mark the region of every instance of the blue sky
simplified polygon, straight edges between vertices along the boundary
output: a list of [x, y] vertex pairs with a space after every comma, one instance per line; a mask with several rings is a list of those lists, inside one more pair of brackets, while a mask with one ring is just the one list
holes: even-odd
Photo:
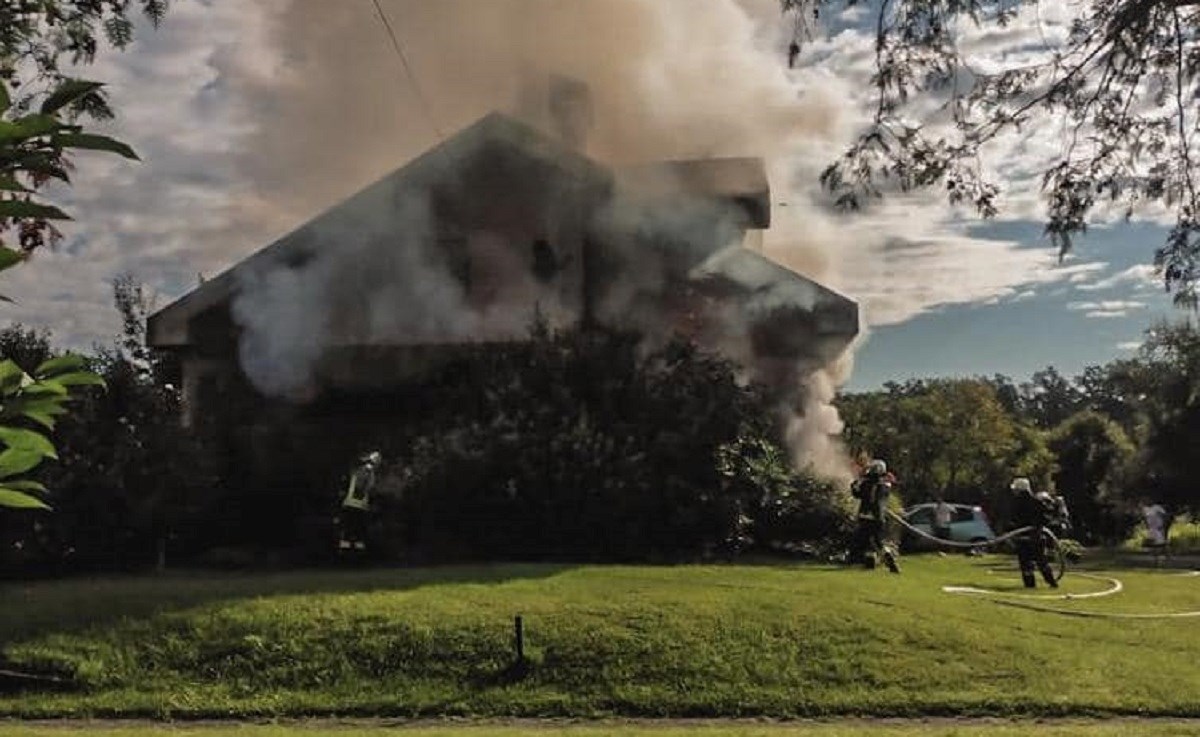
[[[1146, 267], [1152, 261], [1154, 249], [1164, 241], [1166, 229], [1148, 224], [1121, 224], [1092, 230], [1077, 246], [1076, 259], [1104, 262], [1104, 270], [1092, 273], [1087, 281], [1035, 285], [1022, 298], [939, 307], [899, 324], [876, 327], [856, 356], [854, 374], [846, 388], [851, 391], [874, 389], [886, 382], [920, 377], [1004, 374], [1022, 380], [1040, 368], [1052, 365], [1069, 376], [1088, 366], [1131, 355], [1145, 332], [1157, 319], [1176, 319], [1182, 314]], [[982, 236], [1016, 240], [1026, 249], [1049, 249], [1037, 222], [1014, 222], [974, 228]], [[1085, 309], [1121, 302], [1115, 310]], [[1130, 278], [1111, 279], [1121, 273]]]

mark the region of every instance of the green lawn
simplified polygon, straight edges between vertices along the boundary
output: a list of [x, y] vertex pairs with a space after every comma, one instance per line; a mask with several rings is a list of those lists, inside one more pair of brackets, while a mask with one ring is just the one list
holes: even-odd
[[559, 724], [507, 726], [489, 725], [417, 727], [393, 727], [267, 726], [247, 725], [212, 727], [149, 726], [109, 729], [85, 723], [75, 726], [0, 726], [0, 737], [74, 737], [82, 732], [95, 737], [312, 737], [326, 734], [341, 737], [394, 737], [399, 734], [409, 737], [520, 737], [531, 734], [542, 737], [1024, 737], [1032, 733], [1047, 737], [1194, 737], [1197, 725], [1180, 723], [1131, 723], [1105, 724], [1093, 723], [1047, 724], [1027, 722], [1006, 722], [984, 725], [918, 724], [902, 726], [893, 724], [781, 724], [654, 726], [638, 724], [563, 725]]
[[[942, 584], [1016, 588], [1015, 573], [988, 573], [995, 560], [932, 557], [905, 560], [905, 575], [818, 566], [607, 567], [518, 566], [256, 575], [189, 575], [2, 586], [0, 632], [10, 633], [7, 658], [30, 667], [73, 674], [88, 689], [84, 692], [0, 697], [0, 713], [15, 716], [174, 716], [321, 715], [624, 716], [1019, 715], [1154, 714], [1200, 716], [1200, 620], [1083, 619], [1002, 606], [977, 598], [942, 594]], [[1144, 570], [1115, 572], [1126, 590], [1109, 598], [1037, 603], [1066, 610], [1144, 613], [1200, 609], [1200, 577]], [[524, 670], [513, 668], [512, 617], [523, 615], [530, 663]], [[1105, 587], [1101, 582], [1071, 575], [1064, 588], [1080, 593]]]

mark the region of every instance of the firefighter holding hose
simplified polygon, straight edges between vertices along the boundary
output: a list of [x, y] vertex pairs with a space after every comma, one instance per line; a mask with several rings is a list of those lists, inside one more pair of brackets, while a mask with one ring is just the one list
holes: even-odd
[[1058, 587], [1053, 571], [1047, 559], [1043, 530], [1049, 525], [1052, 518], [1052, 510], [1034, 494], [1029, 479], [1024, 477], [1018, 477], [1011, 482], [1010, 489], [1014, 495], [1013, 520], [1016, 528], [1032, 527], [1030, 531], [1015, 538], [1015, 544], [1023, 583], [1026, 588], [1036, 588], [1035, 568], [1041, 574], [1047, 585], [1054, 589]]
[[895, 553], [884, 540], [885, 524], [892, 484], [885, 461], [878, 459], [871, 460], [862, 476], [852, 483], [851, 492], [854, 497], [860, 500], [858, 513], [855, 551], [869, 570], [876, 567], [878, 558], [881, 554], [885, 564], [892, 573], [900, 573]]

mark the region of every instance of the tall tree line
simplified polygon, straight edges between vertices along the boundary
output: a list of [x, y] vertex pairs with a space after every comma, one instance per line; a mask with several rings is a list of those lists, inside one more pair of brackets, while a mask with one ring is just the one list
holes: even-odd
[[1078, 534], [1089, 542], [1113, 541], [1125, 534], [1140, 500], [1153, 499], [1178, 512], [1200, 512], [1200, 491], [1194, 482], [1200, 470], [1194, 443], [1200, 435], [1200, 332], [1193, 321], [1157, 324], [1147, 332], [1145, 344], [1134, 357], [1087, 368], [1078, 376], [1068, 378], [1052, 367], [1037, 372], [1024, 383], [1005, 376], [919, 380], [888, 384], [878, 391], [842, 395], [838, 402], [847, 426], [846, 441], [857, 455], [885, 457], [897, 474], [906, 503], [937, 499], [990, 504], [1003, 518], [1006, 487], [1014, 476], [1029, 476], [1038, 487], [1062, 493], [1075, 513]]

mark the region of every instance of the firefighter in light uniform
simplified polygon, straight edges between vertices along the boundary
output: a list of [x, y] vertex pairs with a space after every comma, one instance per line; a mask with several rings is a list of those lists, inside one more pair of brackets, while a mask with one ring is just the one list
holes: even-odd
[[342, 499], [339, 522], [341, 530], [339, 549], [364, 551], [366, 547], [366, 538], [367, 524], [370, 511], [370, 495], [376, 483], [376, 472], [381, 462], [381, 454], [375, 450], [362, 456], [359, 463], [351, 473], [346, 492]]
[[1012, 482], [1010, 489], [1014, 495], [1013, 512], [1013, 523], [1016, 528], [1033, 527], [1031, 531], [1016, 538], [1015, 543], [1022, 580], [1026, 588], [1036, 588], [1036, 580], [1035, 571], [1040, 572], [1046, 584], [1052, 588], [1058, 587], [1053, 571], [1046, 557], [1045, 542], [1042, 531], [1051, 521], [1052, 511], [1043, 500], [1034, 495], [1029, 478], [1019, 477]]
[[880, 554], [891, 573], [900, 573], [894, 550], [884, 541], [885, 525], [892, 485], [884, 460], [875, 459], [870, 462], [862, 476], [853, 483], [851, 490], [853, 495], [860, 500], [858, 513], [856, 537], [856, 553], [861, 556], [864, 564], [868, 569], [874, 569]]

